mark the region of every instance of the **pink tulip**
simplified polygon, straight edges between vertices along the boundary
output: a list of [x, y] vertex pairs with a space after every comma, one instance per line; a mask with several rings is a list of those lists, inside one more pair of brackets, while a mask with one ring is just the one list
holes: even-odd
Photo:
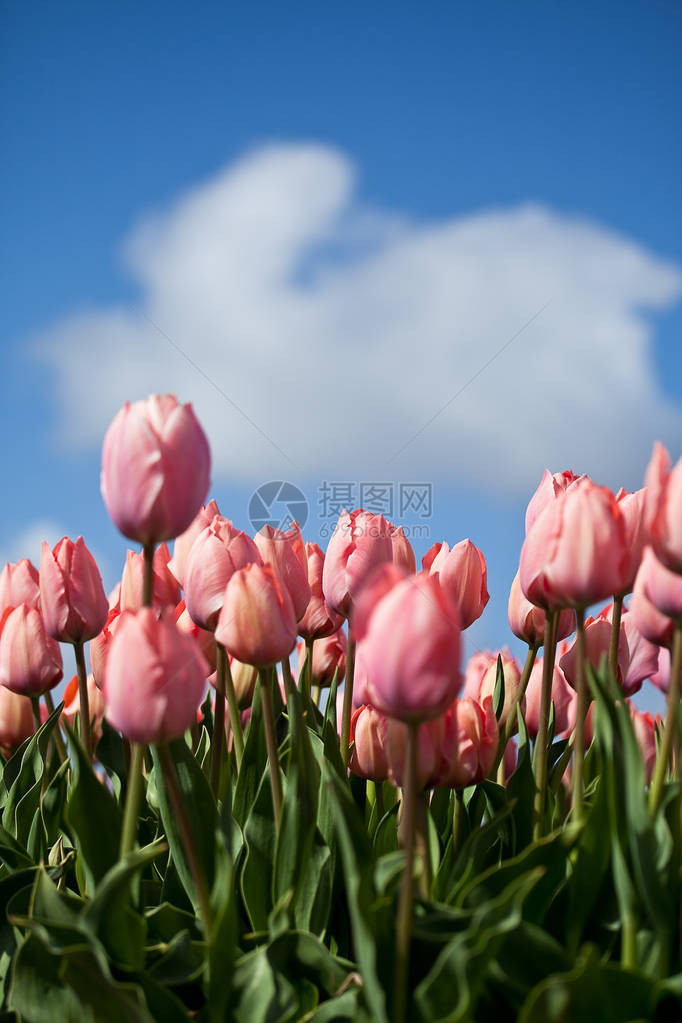
[[[87, 684], [89, 711], [92, 727], [91, 734], [92, 748], [96, 746], [102, 735], [102, 723], [105, 712], [105, 704], [103, 695], [95, 683], [93, 675], [89, 674], [87, 678]], [[74, 675], [64, 689], [63, 698], [64, 704], [62, 715], [69, 726], [74, 729], [76, 715], [80, 713], [80, 703], [78, 681], [78, 676]]]
[[[445, 740], [446, 720], [444, 714], [439, 717], [423, 722], [418, 730], [417, 757], [417, 789], [428, 789], [439, 783], [442, 759], [442, 751]], [[388, 718], [386, 733], [386, 751], [388, 763], [389, 779], [396, 786], [402, 787], [405, 783], [408, 734], [407, 725], [398, 720]]]
[[[503, 707], [500, 717], [500, 725], [505, 727], [513, 703], [516, 698], [521, 677], [521, 666], [517, 659], [512, 656], [507, 647], [498, 652], [501, 657], [505, 688], [505, 695]], [[497, 653], [494, 653], [479, 685], [478, 702], [483, 705], [487, 697], [493, 698], [497, 677]], [[525, 705], [522, 700], [522, 710]]]
[[369, 701], [380, 713], [406, 721], [421, 721], [439, 716], [458, 694], [461, 684], [459, 666], [460, 648], [459, 611], [451, 596], [435, 576], [418, 575], [406, 578], [391, 589], [378, 601], [367, 625], [367, 630], [359, 644], [367, 676], [365, 688]]
[[369, 576], [379, 564], [393, 561], [393, 545], [390, 533], [390, 526], [384, 517], [358, 509], [349, 513], [344, 511], [340, 517], [328, 545], [323, 568], [322, 588], [326, 601], [334, 611], [348, 618], [356, 596]]
[[[314, 643], [313, 650], [311, 682], [312, 686], [329, 687], [338, 670], [338, 683], [341, 684], [345, 676], [347, 643], [345, 632], [341, 629], [332, 635], [318, 640]], [[303, 668], [306, 658], [306, 648], [304, 643], [298, 643], [298, 655], [299, 671]]]
[[366, 633], [369, 625], [369, 621], [379, 601], [392, 589], [407, 578], [400, 568], [392, 563], [382, 563], [371, 572], [357, 593], [353, 608], [351, 634], [358, 642]]
[[105, 659], [111, 640], [120, 620], [121, 611], [114, 609], [109, 611], [103, 630], [90, 642], [90, 657], [92, 673], [97, 687], [101, 689], [103, 685]]
[[663, 646], [671, 646], [675, 627], [674, 620], [653, 603], [650, 586], [658, 599], [662, 600], [664, 607], [674, 610], [682, 605], [682, 596], [677, 575], [667, 570], [659, 561], [650, 547], [646, 547], [635, 581], [632, 597], [630, 601], [630, 612], [641, 634], [651, 642]]
[[[520, 583], [518, 571], [511, 586], [508, 607], [508, 619], [512, 633], [530, 646], [544, 646], [544, 636], [546, 617], [545, 610], [530, 603], [524, 595]], [[557, 640], [562, 640], [573, 632], [575, 628], [575, 613], [571, 608], [560, 611]]]
[[108, 595], [108, 599], [109, 611], [114, 610], [120, 613], [120, 602], [121, 584], [119, 580], [115, 585]]
[[103, 497], [112, 520], [123, 535], [142, 544], [167, 540], [181, 535], [192, 523], [206, 497], [210, 480], [210, 449], [205, 435], [190, 404], [180, 405], [173, 395], [153, 395], [145, 400], [125, 404], [109, 426], [103, 443], [101, 486]]
[[[585, 750], [587, 750], [593, 741], [594, 731], [594, 716], [596, 703], [592, 701], [589, 706], [585, 720]], [[562, 737], [568, 738], [575, 728], [577, 713], [578, 694], [574, 690], [574, 697], [568, 708], [568, 726]]]
[[172, 609], [157, 609], [145, 607], [137, 612], [124, 612], [111, 643], [105, 663], [104, 695], [107, 720], [129, 740], [138, 743], [162, 743], [180, 737], [196, 720], [196, 714], [205, 694], [208, 667], [194, 640], [176, 628]]
[[381, 783], [389, 778], [389, 769], [387, 751], [388, 727], [387, 719], [369, 706], [361, 706], [354, 714], [351, 720], [350, 742], [355, 744], [349, 763], [350, 770], [357, 776]]
[[654, 446], [652, 455], [646, 474], [646, 485], [647, 493], [645, 507], [646, 524], [649, 532], [649, 540], [657, 557], [667, 569], [677, 573], [682, 573], [682, 458], [671, 470], [671, 461], [667, 449], [658, 441]]
[[80, 535], [75, 543], [65, 536], [52, 551], [47, 543], [43, 541], [40, 568], [40, 591], [42, 615], [48, 634], [60, 642], [79, 643], [89, 640], [102, 631], [108, 615], [108, 604], [98, 567]]
[[214, 517], [220, 514], [217, 502], [213, 498], [206, 506], [202, 505], [197, 514], [187, 529], [174, 540], [173, 555], [168, 564], [169, 569], [180, 586], [184, 588], [185, 569], [187, 558], [194, 542], [201, 532], [213, 521]]
[[0, 684], [0, 751], [5, 755], [9, 755], [34, 733], [34, 720], [31, 702], [26, 696], [15, 693], [5, 686]]
[[640, 712], [632, 702], [628, 700], [628, 705], [635, 735], [643, 757], [646, 781], [647, 785], [651, 782], [656, 758], [656, 731], [657, 721], [649, 712]]
[[682, 576], [666, 568], [654, 555], [650, 548], [646, 548], [646, 559], [643, 563], [645, 592], [647, 597], [658, 611], [677, 622], [682, 623]]
[[343, 617], [332, 610], [325, 600], [322, 588], [322, 580], [324, 561], [324, 555], [320, 547], [316, 544], [307, 541], [305, 548], [307, 563], [308, 580], [311, 594], [305, 613], [298, 623], [298, 632], [304, 639], [319, 639], [338, 631], [343, 623]]
[[266, 524], [255, 536], [254, 541], [264, 563], [270, 564], [278, 577], [289, 592], [297, 622], [303, 618], [311, 597], [311, 589], [308, 579], [307, 556], [298, 522], [293, 522], [291, 528], [285, 533]]
[[669, 689], [671, 666], [671, 657], [670, 650], [664, 647], [660, 647], [657, 669], [650, 677], [651, 683], [662, 692], [667, 694]]
[[[447, 589], [459, 607], [462, 629], [466, 629], [480, 617], [489, 599], [487, 588], [487, 572], [485, 560], [481, 551], [471, 543], [470, 539], [464, 539], [450, 549], [447, 543], [434, 544], [423, 560], [423, 567], [429, 566], [429, 574], [438, 576], [443, 587]], [[435, 557], [431, 556], [437, 546]]]
[[637, 571], [641, 562], [644, 548], [648, 541], [648, 533], [645, 519], [646, 487], [630, 494], [622, 488], [615, 496], [624, 520], [626, 535], [626, 542], [631, 554], [631, 569], [623, 592], [631, 592]]
[[235, 528], [231, 522], [217, 514], [209, 525], [197, 537], [187, 558], [185, 566], [185, 598], [188, 611], [195, 623], [207, 631], [214, 631], [222, 608], [227, 584], [236, 571], [252, 563], [262, 564], [261, 557], [253, 540], [245, 533]]
[[38, 607], [40, 599], [39, 573], [30, 560], [25, 558], [15, 563], [6, 563], [0, 574], [0, 614], [6, 607], [17, 607], [20, 603], [32, 607]]
[[598, 486], [584, 477], [546, 506], [532, 525], [522, 548], [519, 573], [523, 593], [531, 603], [544, 608], [583, 607], [624, 591], [631, 570], [631, 556], [628, 548], [624, 520], [614, 496], [607, 488]]
[[[155, 607], [175, 607], [181, 598], [179, 585], [169, 569], [170, 553], [166, 543], [162, 543], [156, 548], [153, 558], [153, 589], [152, 602]], [[144, 555], [129, 549], [126, 554], [126, 561], [122, 575], [119, 597], [119, 607], [121, 611], [139, 611], [143, 605], [144, 577]]]
[[281, 584], [271, 565], [259, 565], [254, 562], [235, 572], [228, 581], [223, 606], [218, 619], [216, 637], [238, 661], [262, 667], [274, 664], [288, 657], [295, 645], [297, 634], [297, 623], [289, 591]]
[[258, 677], [258, 670], [255, 666], [238, 661], [235, 657], [229, 658], [231, 672], [234, 686], [238, 702], [241, 708], [245, 708], [250, 710], [250, 706]]
[[402, 570], [405, 574], [410, 575], [415, 574], [416, 570], [416, 560], [414, 551], [410, 542], [406, 535], [403, 527], [397, 527], [389, 522], [389, 529], [392, 545], [393, 559], [393, 563]]
[[216, 670], [216, 662], [217, 656], [215, 635], [211, 632], [201, 628], [191, 619], [184, 600], [178, 604], [175, 610], [175, 619], [178, 629], [182, 632], [193, 637], [206, 661], [211, 673]]
[[547, 468], [541, 480], [526, 509], [525, 522], [525, 530], [527, 535], [539, 516], [549, 504], [580, 480], [586, 477], [577, 475], [570, 470], [552, 474]]
[[[555, 710], [555, 735], [561, 735], [569, 728], [569, 713], [575, 694], [574, 690], [570, 687], [559, 664], [562, 655], [569, 646], [565, 643], [558, 647], [551, 688], [551, 697]], [[526, 693], [524, 718], [530, 736], [534, 741], [538, 735], [544, 664], [544, 658], [539, 658], [535, 663], [532, 669]]]
[[448, 713], [452, 719], [452, 727], [448, 729], [446, 742], [443, 747], [443, 759], [438, 780], [439, 785], [459, 789], [482, 782], [488, 775], [494, 765], [499, 743], [499, 731], [492, 704], [492, 698], [488, 696], [481, 703], [468, 699], [457, 699]]
[[47, 634], [41, 614], [37, 609], [21, 603], [18, 607], [6, 609], [0, 621], [0, 683], [16, 693], [26, 696], [39, 696], [56, 686], [62, 677], [62, 659], [58, 643]]

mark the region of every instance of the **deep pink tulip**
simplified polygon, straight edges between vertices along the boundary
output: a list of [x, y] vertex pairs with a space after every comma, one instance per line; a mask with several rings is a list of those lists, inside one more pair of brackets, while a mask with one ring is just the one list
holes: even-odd
[[410, 542], [402, 526], [397, 527], [389, 522], [389, 529], [392, 543], [393, 559], [393, 563], [401, 569], [405, 574], [410, 575], [415, 574], [416, 570], [416, 559], [414, 551]]
[[[92, 727], [91, 732], [92, 748], [96, 746], [102, 736], [102, 723], [105, 713], [105, 703], [102, 693], [95, 683], [93, 675], [89, 674], [87, 678], [87, 685], [89, 712]], [[65, 687], [63, 695], [64, 706], [62, 711], [62, 715], [67, 724], [73, 729], [75, 725], [76, 714], [80, 714], [80, 704], [78, 676], [74, 675]]]
[[[564, 643], [558, 648], [554, 669], [551, 690], [551, 697], [555, 710], [555, 735], [562, 735], [569, 726], [569, 711], [575, 695], [574, 690], [570, 687], [558, 662], [569, 645]], [[544, 658], [537, 659], [532, 669], [526, 693], [524, 718], [530, 736], [534, 741], [538, 734], [544, 664]]]
[[646, 474], [646, 490], [645, 517], [651, 545], [658, 558], [666, 568], [677, 573], [682, 573], [682, 457], [671, 470], [671, 462], [668, 452], [661, 443], [656, 442]]
[[144, 607], [140, 611], [123, 613], [106, 658], [103, 689], [107, 720], [129, 740], [138, 743], [162, 743], [179, 737], [196, 722], [196, 714], [205, 693], [208, 667], [194, 640], [176, 627], [173, 610]]
[[379, 600], [369, 619], [366, 632], [360, 641], [362, 659], [367, 674], [365, 689], [369, 703], [386, 716], [408, 721], [422, 721], [440, 716], [458, 694], [461, 684], [459, 665], [460, 655], [459, 610], [453, 599], [436, 576], [419, 575], [406, 578], [391, 589]]
[[193, 621], [187, 610], [184, 599], [177, 606], [175, 610], [175, 619], [177, 627], [183, 632], [193, 637], [206, 661], [211, 673], [216, 670], [216, 662], [217, 656], [215, 636], [212, 632], [201, 628]]
[[519, 572], [523, 593], [532, 603], [543, 608], [584, 607], [617, 593], [622, 593], [630, 574], [631, 561], [623, 516], [614, 495], [606, 488], [597, 486], [589, 478], [582, 478], [545, 507], [533, 524], [523, 544]]
[[40, 599], [39, 575], [37, 570], [30, 560], [25, 558], [15, 563], [6, 563], [0, 574], [0, 614], [6, 607], [16, 607], [20, 604], [25, 604], [32, 607], [38, 607]]
[[664, 568], [650, 547], [646, 547], [635, 581], [633, 592], [630, 602], [630, 612], [641, 634], [653, 643], [663, 646], [671, 646], [675, 625], [674, 620], [655, 605], [650, 594], [650, 583], [653, 583], [653, 589], [659, 599], [663, 597], [664, 606], [673, 610], [682, 605], [682, 591], [679, 585], [678, 576]]
[[103, 443], [101, 485], [103, 498], [112, 520], [123, 535], [140, 543], [159, 542], [180, 536], [189, 527], [205, 500], [210, 480], [210, 451], [208, 442], [190, 404], [180, 405], [172, 394], [151, 396], [145, 400], [125, 404], [109, 426]]
[[636, 574], [642, 559], [644, 548], [648, 541], [645, 510], [647, 492], [645, 487], [629, 494], [622, 487], [615, 496], [624, 519], [626, 534], [626, 542], [631, 554], [631, 567], [624, 593], [628, 593], [632, 590]]
[[39, 696], [56, 686], [62, 677], [62, 659], [58, 643], [47, 634], [41, 614], [37, 609], [21, 603], [18, 607], [6, 609], [0, 621], [0, 683], [16, 693], [26, 696]]
[[111, 609], [109, 613], [103, 629], [91, 642], [89, 647], [92, 674], [98, 688], [102, 689], [104, 678], [104, 663], [109, 646], [119, 622], [121, 613], [118, 609]]
[[175, 539], [173, 549], [173, 555], [167, 566], [180, 586], [184, 588], [185, 569], [187, 558], [194, 542], [199, 535], [213, 520], [220, 512], [216, 502], [213, 498], [206, 506], [202, 505], [198, 513], [189, 526], [182, 534]]
[[202, 628], [211, 631], [215, 630], [224, 599], [227, 582], [236, 571], [252, 563], [262, 564], [261, 557], [254, 541], [244, 532], [235, 528], [232, 522], [217, 514], [209, 525], [196, 538], [185, 564], [185, 599], [187, 608], [193, 620]]
[[526, 509], [525, 522], [525, 530], [527, 535], [532, 526], [544, 509], [563, 493], [584, 477], [576, 474], [569, 470], [552, 474], [547, 468]]
[[452, 727], [447, 730], [447, 738], [442, 750], [443, 756], [438, 781], [439, 785], [459, 789], [482, 782], [488, 775], [494, 765], [499, 743], [499, 731], [492, 704], [492, 698], [488, 696], [481, 703], [468, 699], [456, 700], [448, 714], [452, 721]]
[[233, 573], [227, 584], [223, 606], [219, 616], [216, 631], [216, 639], [226, 647], [230, 654], [245, 663], [262, 667], [274, 664], [289, 656], [295, 645], [297, 634], [297, 623], [289, 591], [283, 586], [270, 565], [260, 565], [254, 562]]
[[98, 568], [82, 537], [78, 536], [75, 543], [65, 536], [52, 551], [47, 543], [43, 541], [40, 568], [40, 594], [42, 615], [48, 634], [60, 642], [78, 643], [90, 640], [102, 631], [108, 615], [108, 603]]
[[358, 509], [349, 513], [344, 511], [340, 517], [328, 545], [323, 568], [322, 588], [326, 601], [332, 609], [347, 618], [350, 614], [355, 598], [370, 575], [380, 564], [393, 562], [393, 545], [390, 533], [390, 526], [384, 517]]
[[[464, 630], [480, 617], [489, 599], [487, 588], [487, 569], [483, 554], [468, 538], [459, 542], [450, 550], [448, 543], [434, 544], [421, 563], [425, 569], [427, 563], [429, 574], [438, 576], [442, 586], [448, 590], [460, 609], [461, 626]], [[439, 547], [434, 557], [431, 557], [435, 547]]]
[[0, 753], [8, 756], [27, 739], [34, 733], [34, 720], [32, 707], [30, 699], [23, 695], [19, 695], [3, 685], [0, 685]]
[[359, 777], [381, 783], [389, 778], [389, 769], [387, 752], [388, 726], [387, 719], [369, 706], [362, 706], [355, 711], [351, 720], [350, 741], [355, 744], [349, 760], [350, 770]]
[[[332, 635], [318, 640], [314, 643], [313, 652], [311, 682], [312, 686], [326, 687], [330, 686], [338, 670], [338, 684], [342, 683], [345, 676], [347, 644], [345, 632], [341, 629]], [[298, 646], [298, 655], [299, 671], [303, 668], [306, 658], [306, 645], [301, 642]]]
[[[419, 789], [431, 788], [440, 782], [443, 749], [447, 724], [445, 715], [441, 715], [436, 718], [423, 722], [418, 729], [417, 758], [417, 785]], [[386, 737], [386, 750], [390, 782], [401, 787], [405, 784], [408, 735], [408, 726], [401, 721], [389, 718], [387, 722]]]
[[290, 529], [285, 532], [266, 525], [253, 538], [264, 563], [270, 564], [280, 580], [289, 592], [297, 622], [303, 618], [311, 597], [311, 587], [308, 580], [307, 556], [298, 522], [294, 521]]
[[[508, 619], [512, 633], [530, 646], [534, 645], [543, 646], [546, 615], [543, 609], [532, 604], [524, 595], [520, 583], [518, 571], [512, 583], [508, 604]], [[572, 633], [575, 628], [575, 612], [571, 608], [560, 611], [557, 638], [558, 642]]]
[[[153, 605], [157, 607], [175, 607], [181, 599], [180, 587], [169, 569], [170, 553], [166, 543], [162, 543], [156, 548], [153, 558], [153, 575], [152, 598]], [[144, 584], [144, 555], [129, 549], [126, 554], [126, 561], [122, 575], [119, 596], [119, 610], [124, 611], [138, 611], [143, 606]]]
[[657, 721], [649, 712], [640, 712], [632, 702], [628, 700], [628, 705], [635, 735], [643, 758], [646, 781], [648, 785], [652, 779], [656, 758], [656, 733]]
[[319, 639], [338, 631], [343, 623], [343, 617], [332, 610], [326, 602], [322, 589], [322, 580], [324, 561], [324, 554], [318, 544], [306, 542], [305, 547], [308, 577], [311, 594], [305, 613], [298, 623], [298, 632], [304, 639]]

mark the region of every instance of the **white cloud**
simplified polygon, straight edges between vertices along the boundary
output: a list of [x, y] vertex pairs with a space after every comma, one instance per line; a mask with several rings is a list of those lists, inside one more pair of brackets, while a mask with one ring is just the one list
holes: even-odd
[[[99, 446], [109, 420], [124, 400], [167, 389], [193, 401], [212, 442], [215, 475], [252, 483], [271, 478], [427, 478], [522, 493], [535, 483], [545, 466], [571, 466], [612, 483], [638, 484], [654, 435], [676, 444], [682, 440], [682, 413], [661, 394], [653, 369], [651, 311], [668, 309], [682, 296], [682, 271], [629, 240], [595, 223], [532, 203], [426, 223], [361, 205], [354, 195], [355, 167], [344, 154], [322, 145], [274, 145], [261, 148], [179, 198], [167, 211], [138, 223], [124, 245], [124, 257], [140, 288], [139, 308], [216, 384], [212, 386], [133, 306], [80, 312], [47, 330], [32, 348], [53, 367], [60, 437], [70, 446]], [[547, 302], [547, 308], [387, 467], [388, 460]], [[295, 470], [215, 388], [222, 390], [295, 463]]]
[[35, 566], [39, 567], [43, 540], [48, 542], [53, 547], [65, 535], [65, 531], [56, 521], [49, 519], [37, 519], [28, 523], [18, 532], [7, 540], [0, 551], [0, 569], [7, 562], [14, 562], [28, 557]]

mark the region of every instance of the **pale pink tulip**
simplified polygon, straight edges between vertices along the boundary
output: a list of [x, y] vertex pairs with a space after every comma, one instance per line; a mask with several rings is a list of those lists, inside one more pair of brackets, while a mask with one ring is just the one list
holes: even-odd
[[[154, 551], [153, 562], [152, 604], [157, 608], [175, 607], [181, 599], [180, 587], [169, 569], [170, 553], [166, 543], [162, 543]], [[137, 611], [143, 606], [144, 586], [144, 555], [128, 549], [126, 556], [126, 561], [122, 575], [119, 597], [119, 607], [121, 611]]]
[[224, 601], [216, 629], [216, 639], [226, 647], [230, 654], [245, 663], [262, 667], [274, 664], [289, 656], [295, 645], [297, 634], [297, 623], [289, 591], [283, 586], [270, 565], [259, 565], [253, 562], [233, 574], [227, 584]]
[[499, 743], [499, 731], [492, 704], [492, 698], [488, 696], [481, 703], [468, 699], [456, 700], [448, 714], [451, 718], [453, 727], [447, 730], [447, 738], [442, 750], [443, 756], [438, 781], [439, 785], [459, 789], [482, 782], [488, 775], [494, 765]]
[[[336, 673], [338, 672], [338, 684], [342, 683], [345, 677], [347, 642], [345, 632], [341, 629], [334, 634], [315, 641], [313, 648], [311, 683], [313, 686], [326, 687], [330, 686]], [[306, 646], [302, 642], [297, 645], [299, 671], [303, 668], [306, 658]]]
[[349, 616], [355, 598], [370, 575], [379, 565], [393, 560], [393, 545], [390, 533], [390, 525], [383, 516], [358, 509], [349, 513], [344, 511], [340, 517], [328, 545], [324, 563], [322, 585], [325, 599], [331, 608], [345, 617]]
[[180, 586], [184, 588], [184, 581], [186, 561], [193, 544], [201, 532], [208, 526], [219, 513], [219, 509], [216, 500], [212, 499], [206, 506], [202, 505], [198, 513], [189, 526], [182, 534], [175, 539], [173, 549], [173, 555], [168, 564], [169, 569]]
[[217, 514], [208, 526], [197, 537], [187, 557], [185, 565], [185, 598], [187, 609], [192, 618], [200, 627], [209, 631], [215, 630], [219, 614], [222, 608], [227, 584], [233, 573], [251, 563], [262, 564], [259, 552], [253, 540], [244, 532], [235, 528], [231, 522]]
[[52, 551], [47, 543], [43, 541], [40, 568], [40, 591], [42, 615], [48, 634], [60, 642], [78, 643], [90, 640], [102, 631], [108, 615], [108, 602], [96, 562], [80, 535], [75, 543], [65, 536]]
[[300, 525], [294, 521], [289, 529], [285, 532], [266, 525], [255, 535], [254, 540], [264, 563], [270, 564], [278, 577], [289, 592], [297, 622], [303, 618], [311, 596], [311, 589], [308, 579], [308, 570], [306, 550], [303, 543]]
[[0, 752], [8, 756], [33, 734], [35, 726], [31, 702], [28, 697], [15, 693], [5, 686], [0, 684]]
[[[447, 589], [459, 608], [462, 629], [466, 629], [480, 617], [489, 599], [487, 588], [487, 570], [483, 553], [468, 539], [464, 539], [450, 549], [447, 543], [434, 544], [423, 560], [423, 569], [428, 565], [429, 574], [438, 576], [443, 587]], [[431, 557], [436, 546], [438, 549], [435, 556]]]
[[56, 686], [62, 677], [62, 659], [58, 643], [47, 634], [41, 614], [36, 608], [21, 603], [18, 607], [6, 609], [0, 620], [0, 683], [16, 693], [26, 696], [39, 696]]
[[647, 492], [645, 508], [646, 525], [649, 533], [649, 541], [657, 557], [667, 569], [677, 573], [682, 573], [682, 457], [671, 470], [671, 461], [667, 451], [661, 443], [656, 442], [646, 474], [646, 486]]
[[324, 554], [318, 545], [307, 541], [305, 547], [307, 563], [308, 580], [311, 594], [305, 613], [298, 623], [298, 632], [304, 639], [319, 639], [338, 631], [343, 623], [343, 617], [332, 610], [324, 598], [322, 587], [322, 580], [324, 561]]
[[[518, 571], [512, 583], [508, 604], [508, 618], [511, 632], [530, 646], [544, 646], [544, 636], [546, 615], [543, 609], [532, 604], [524, 595], [520, 583]], [[557, 636], [557, 640], [561, 640], [570, 635], [575, 629], [575, 613], [571, 608], [560, 611]]]
[[8, 607], [17, 607], [20, 603], [32, 607], [38, 607], [40, 599], [39, 573], [29, 559], [24, 558], [17, 562], [5, 564], [0, 575], [0, 613]]
[[547, 468], [527, 507], [525, 517], [525, 530], [527, 535], [532, 526], [544, 509], [563, 493], [584, 477], [577, 475], [570, 470], [552, 474]]
[[350, 769], [356, 776], [378, 782], [389, 779], [389, 770], [387, 750], [388, 732], [388, 720], [369, 706], [363, 706], [355, 711], [351, 720], [350, 742], [355, 744], [349, 762]]

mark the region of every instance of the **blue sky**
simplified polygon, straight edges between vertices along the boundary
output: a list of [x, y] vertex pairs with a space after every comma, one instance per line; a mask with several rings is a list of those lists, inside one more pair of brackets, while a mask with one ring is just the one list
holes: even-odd
[[[216, 465], [214, 489], [224, 512], [246, 527], [248, 495], [265, 479], [292, 478], [315, 503], [320, 480], [428, 480], [434, 487], [431, 539], [471, 537], [488, 556], [492, 601], [471, 642], [494, 644], [506, 640], [504, 607], [523, 532], [523, 506], [545, 466], [589, 471], [611, 485], [639, 486], [654, 435], [662, 435], [677, 456], [682, 445], [682, 227], [680, 102], [682, 98], [682, 9], [673, 2], [643, 5], [520, 3], [354, 4], [6, 3], [2, 15], [2, 271], [5, 282], [0, 384], [5, 411], [5, 498], [0, 509], [2, 556], [17, 558], [44, 531], [82, 532], [101, 558], [107, 582], [112, 584], [126, 548], [109, 523], [99, 495], [99, 447], [104, 426], [122, 400], [169, 387], [196, 404], [209, 429]], [[537, 317], [396, 460], [386, 463], [536, 313]], [[215, 388], [229, 395], [291, 458], [284, 462]], [[215, 383], [214, 387], [156, 330], [157, 326]]]

